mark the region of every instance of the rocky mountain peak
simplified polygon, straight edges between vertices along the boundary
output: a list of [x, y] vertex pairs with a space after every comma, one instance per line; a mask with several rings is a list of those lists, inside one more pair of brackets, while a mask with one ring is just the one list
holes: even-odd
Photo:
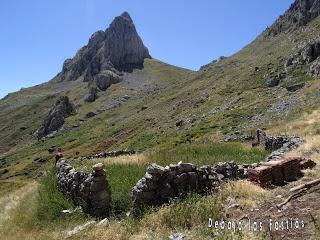
[[87, 45], [80, 49], [77, 53], [74, 58], [65, 60], [61, 73], [58, 76], [58, 81], [72, 81], [81, 78], [86, 82], [93, 81], [95, 76], [100, 73], [107, 70], [115, 72], [120, 71], [127, 71], [129, 72], [136, 68], [143, 68], [143, 63], [145, 58], [151, 58], [148, 50], [144, 45], [136, 30], [135, 26], [128, 12], [124, 12], [113, 20], [109, 27], [104, 31], [98, 31], [91, 36]]
[[289, 32], [297, 29], [297, 28], [305, 25], [312, 20], [320, 15], [320, 0], [296, 0], [285, 13], [281, 16], [279, 18], [271, 27], [266, 29], [264, 33], [265, 36], [274, 36], [279, 34], [283, 32]]
[[133, 22], [128, 12], [124, 11], [126, 12], [123, 12], [120, 16], [120, 17], [124, 18], [128, 21], [132, 23], [133, 23]]
[[106, 58], [110, 60], [116, 69], [123, 71], [130, 71], [135, 68], [141, 68], [144, 59], [150, 57], [148, 50], [144, 45], [136, 30], [135, 26], [130, 16], [126, 11], [120, 16], [115, 18], [106, 31], [105, 50], [105, 54]]

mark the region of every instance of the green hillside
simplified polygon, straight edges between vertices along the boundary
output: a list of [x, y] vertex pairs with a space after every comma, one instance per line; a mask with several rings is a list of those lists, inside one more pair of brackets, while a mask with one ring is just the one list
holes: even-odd
[[[151, 58], [146, 48], [143, 66], [131, 62], [127, 65], [120, 61], [118, 70], [103, 54], [109, 39], [99, 36], [107, 33], [96, 32], [90, 39], [89, 43], [78, 52], [74, 58], [65, 62], [61, 73], [49, 82], [13, 93], [0, 100], [0, 201], [0, 237], [12, 234], [14, 240], [25, 234], [31, 239], [62, 239], [68, 229], [93, 219], [82, 213], [63, 215], [61, 210], [77, 207], [59, 191], [54, 170], [54, 150], [61, 146], [64, 156], [79, 170], [90, 170], [93, 164], [102, 161], [105, 165], [112, 192], [112, 203], [115, 210], [110, 218], [110, 224], [105, 228], [95, 226], [71, 239], [167, 239], [169, 234], [182, 231], [191, 239], [271, 239], [269, 231], [254, 236], [250, 233], [238, 233], [231, 235], [208, 229], [206, 225], [208, 217], [227, 218], [230, 204], [239, 203], [241, 211], [251, 212], [266, 201], [273, 202], [278, 195], [285, 196], [290, 187], [266, 190], [246, 181], [239, 181], [225, 184], [219, 192], [204, 196], [192, 195], [156, 209], [147, 209], [139, 219], [130, 215], [131, 205], [130, 190], [143, 175], [148, 165], [154, 162], [163, 166], [182, 161], [202, 165], [213, 165], [220, 161], [234, 161], [238, 163], [251, 163], [263, 161], [270, 152], [259, 148], [252, 148], [250, 141], [243, 141], [259, 128], [278, 135], [298, 135], [305, 138], [305, 143], [291, 154], [319, 159], [320, 129], [319, 125], [320, 71], [320, 17], [312, 14], [307, 18], [297, 19], [300, 14], [298, 5], [302, 0], [297, 2], [279, 20], [244, 48], [232, 56], [220, 58], [196, 71], [180, 68]], [[77, 113], [67, 117], [62, 127], [54, 134], [38, 139], [36, 134], [53, 105], [62, 96], [67, 96], [75, 107]], [[112, 84], [105, 90], [98, 90], [96, 101], [88, 102], [84, 100], [95, 80], [88, 80], [108, 71], [121, 77], [121, 81]], [[129, 149], [136, 151], [135, 155], [85, 160], [78, 160], [82, 156], [91, 156], [102, 151]], [[312, 230], [305, 238], [319, 234], [320, 211], [311, 208], [313, 219]], [[319, 177], [319, 167], [304, 174], [307, 179]], [[1, 214], [9, 214], [8, 222], [15, 225], [11, 230]], [[5, 210], [9, 204], [15, 206], [10, 213]], [[129, 14], [124, 13], [121, 17], [131, 21]], [[22, 199], [19, 203], [14, 203], [15, 198]], [[21, 209], [28, 209], [21, 215]]]

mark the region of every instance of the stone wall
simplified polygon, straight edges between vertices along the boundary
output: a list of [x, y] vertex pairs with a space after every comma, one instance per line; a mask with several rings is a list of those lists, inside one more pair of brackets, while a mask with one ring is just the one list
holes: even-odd
[[267, 155], [266, 161], [270, 161], [277, 160], [283, 158], [284, 154], [300, 146], [300, 144], [304, 141], [301, 137], [293, 136], [269, 136], [263, 131], [259, 129], [258, 129], [255, 136], [254, 135], [254, 140], [253, 145], [260, 145], [264, 147], [266, 151], [267, 150], [273, 151], [268, 157]]
[[132, 201], [133, 209], [140, 209], [144, 206], [157, 206], [169, 202], [170, 199], [177, 198], [192, 192], [199, 193], [204, 193], [218, 188], [224, 182], [230, 180], [243, 179], [247, 177], [247, 170], [251, 165], [239, 166], [232, 162], [220, 163], [215, 166], [207, 166], [197, 167], [190, 163], [181, 163], [164, 167], [154, 164], [149, 166], [145, 175], [132, 189]]
[[93, 166], [93, 171], [90, 173], [80, 171], [76, 171], [66, 160], [62, 158], [57, 162], [56, 166], [56, 170], [57, 174], [58, 184], [62, 192], [68, 196], [73, 200], [75, 204], [81, 206], [84, 212], [96, 217], [105, 217], [109, 215], [110, 210], [111, 198], [111, 194], [108, 182], [106, 177], [106, 173], [103, 169], [103, 164], [97, 164]]
[[105, 151], [95, 154], [91, 156], [85, 156], [79, 157], [76, 159], [81, 160], [87, 160], [99, 158], [116, 157], [130, 155], [136, 154], [136, 151], [132, 150], [124, 149], [123, 150], [115, 151], [111, 151], [107, 152]]

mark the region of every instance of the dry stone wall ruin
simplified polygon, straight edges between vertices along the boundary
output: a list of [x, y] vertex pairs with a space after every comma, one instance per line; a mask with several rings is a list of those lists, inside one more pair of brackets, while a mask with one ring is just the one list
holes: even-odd
[[168, 202], [172, 199], [185, 196], [189, 193], [197, 193], [204, 194], [219, 188], [222, 183], [231, 180], [243, 179], [247, 177], [247, 169], [252, 168], [248, 165], [244, 166], [239, 166], [232, 162], [219, 163], [217, 166], [206, 166], [198, 167], [190, 163], [181, 163], [164, 167], [154, 164], [149, 166], [143, 178], [139, 180], [132, 190], [132, 199], [133, 209], [138, 210], [146, 206], [158, 206]]
[[93, 171], [90, 173], [80, 171], [76, 171], [66, 160], [62, 158], [56, 164], [56, 170], [57, 174], [58, 184], [62, 192], [72, 199], [75, 204], [81, 206], [84, 212], [96, 217], [104, 217], [109, 215], [111, 207], [111, 194], [108, 182], [106, 177], [106, 173], [103, 168], [103, 164], [97, 164], [93, 166]]
[[[199, 167], [189, 163], [170, 164], [169, 166], [163, 167], [156, 164], [152, 164], [148, 167], [144, 177], [140, 179], [132, 189], [131, 193], [132, 201], [132, 209], [137, 212], [147, 206], [159, 206], [168, 202], [173, 199], [183, 197], [190, 193], [205, 194], [219, 189], [222, 184], [229, 181], [243, 179], [253, 178], [261, 181], [266, 177], [258, 169], [262, 167], [267, 173], [268, 179], [274, 176], [278, 177], [275, 170], [274, 164], [268, 165], [269, 162], [275, 163], [282, 158], [284, 153], [297, 147], [302, 143], [303, 139], [298, 137], [269, 136], [263, 131], [258, 129], [254, 138], [253, 145], [261, 145], [268, 150], [274, 150], [267, 158], [265, 162], [250, 164], [237, 165], [233, 162], [229, 162], [219, 163], [214, 166], [203, 166]], [[111, 194], [105, 171], [102, 163], [94, 165], [92, 173], [87, 173], [75, 170], [66, 160], [62, 158], [56, 164], [58, 182], [61, 190], [86, 212], [93, 216], [98, 217], [108, 216], [111, 210]], [[293, 162], [302, 169], [304, 164], [309, 166], [312, 162], [301, 159], [297, 159], [297, 161], [284, 161], [285, 163], [289, 162]], [[291, 168], [284, 167], [284, 173], [288, 172]], [[257, 168], [257, 176], [252, 175]], [[124, 151], [123, 154], [132, 153]], [[114, 152], [111, 156], [117, 156]], [[281, 182], [286, 181], [284, 177]], [[105, 153], [100, 157], [105, 157]]]
[[295, 136], [269, 136], [263, 131], [259, 129], [258, 129], [255, 136], [254, 137], [253, 145], [260, 145], [266, 150], [272, 151], [273, 152], [269, 155], [268, 155], [265, 161], [267, 162], [282, 159], [285, 153], [290, 151], [299, 147], [302, 142], [303, 144], [303, 138]]

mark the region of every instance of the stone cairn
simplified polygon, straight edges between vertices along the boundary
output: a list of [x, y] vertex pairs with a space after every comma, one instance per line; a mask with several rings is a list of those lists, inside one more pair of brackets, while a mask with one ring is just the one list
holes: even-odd
[[99, 163], [93, 166], [93, 171], [90, 173], [80, 171], [76, 171], [65, 159], [61, 158], [56, 164], [56, 170], [57, 174], [58, 184], [62, 192], [71, 198], [75, 204], [82, 207], [83, 211], [95, 217], [104, 217], [108, 216], [110, 212], [111, 202], [111, 194], [108, 182], [106, 177], [106, 173], [103, 168], [103, 164]]
[[168, 202], [171, 199], [177, 198], [193, 192], [203, 194], [215, 189], [218, 189], [221, 184], [226, 181], [246, 178], [246, 168], [237, 165], [232, 162], [219, 163], [217, 166], [207, 166], [197, 167], [190, 163], [181, 163], [164, 167], [154, 164], [149, 166], [145, 175], [132, 189], [132, 201], [133, 209], [137, 210], [141, 209], [145, 206], [158, 206]]

